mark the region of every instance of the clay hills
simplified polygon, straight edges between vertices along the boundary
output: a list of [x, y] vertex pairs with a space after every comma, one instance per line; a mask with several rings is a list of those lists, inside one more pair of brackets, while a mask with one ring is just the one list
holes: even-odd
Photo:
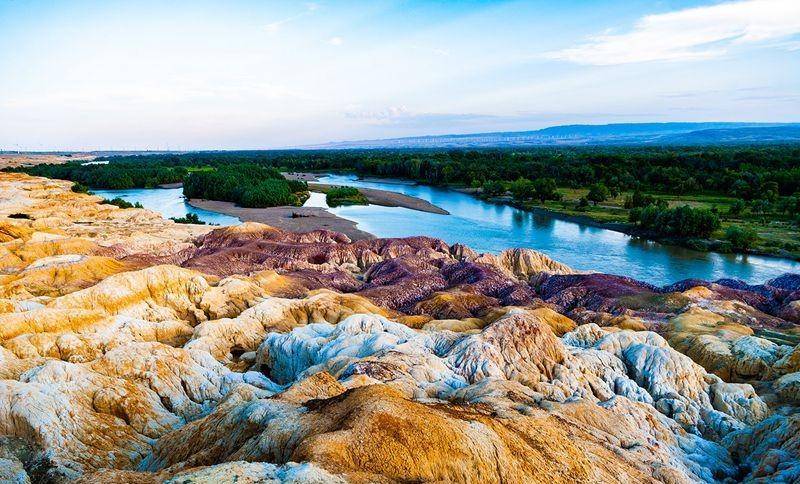
[[99, 198], [71, 192], [68, 183], [3, 172], [0, 176], [0, 482], [547, 482], [792, 482], [800, 479], [800, 333], [800, 275], [786, 275], [756, 286], [733, 280], [686, 280], [662, 288], [614, 274], [579, 273], [531, 249], [511, 249], [494, 256], [426, 237], [351, 241], [344, 235], [326, 231], [294, 233], [254, 223], [222, 228], [175, 224], [150, 211], [99, 204]]

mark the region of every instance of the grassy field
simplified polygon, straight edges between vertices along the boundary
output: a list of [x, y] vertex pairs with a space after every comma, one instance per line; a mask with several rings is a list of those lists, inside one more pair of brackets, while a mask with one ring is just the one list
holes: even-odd
[[187, 171], [190, 173], [197, 172], [207, 172], [212, 171], [216, 168], [209, 166], [196, 166], [194, 167], [187, 167]]
[[[678, 195], [651, 193], [656, 197], [666, 200], [671, 208], [688, 204], [694, 208], [704, 208], [718, 211], [722, 224], [721, 228], [712, 237], [716, 239], [723, 239], [727, 227], [734, 225], [751, 228], [758, 233], [759, 241], [754, 248], [756, 252], [800, 259], [800, 230], [796, 224], [788, 220], [781, 214], [769, 213], [764, 215], [750, 213], [749, 211], [737, 216], [729, 216], [728, 212], [736, 198], [713, 194]], [[561, 201], [548, 201], [543, 204], [535, 203], [526, 203], [523, 208], [542, 208], [558, 213], [574, 217], [585, 217], [600, 223], [628, 223], [628, 210], [624, 208], [624, 200], [631, 192], [624, 193], [600, 203], [581, 208], [577, 207], [579, 200], [588, 194], [588, 189], [558, 188], [563, 197]]]

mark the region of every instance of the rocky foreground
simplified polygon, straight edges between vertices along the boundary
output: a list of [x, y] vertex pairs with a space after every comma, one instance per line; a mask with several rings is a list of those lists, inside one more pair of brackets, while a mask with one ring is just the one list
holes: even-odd
[[688, 280], [663, 288], [615, 275], [578, 273], [532, 250], [509, 250], [495, 257], [430, 238], [351, 240], [336, 232], [293, 233], [258, 224], [218, 228], [174, 224], [147, 210], [100, 205], [96, 197], [70, 192], [69, 183], [0, 173], [0, 480], [19, 482], [549, 482], [790, 482], [800, 480], [800, 337], [800, 275], [787, 275], [754, 287], [735, 280]]

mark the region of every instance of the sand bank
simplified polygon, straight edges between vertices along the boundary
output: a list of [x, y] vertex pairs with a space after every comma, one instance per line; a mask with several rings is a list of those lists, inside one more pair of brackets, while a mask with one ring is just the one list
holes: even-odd
[[[368, 188], [356, 187], [367, 199], [370, 204], [391, 207], [401, 207], [426, 212], [445, 215], [449, 215], [449, 212], [425, 200], [391, 191]], [[309, 189], [313, 191], [324, 192], [335, 185], [315, 183], [309, 183]]]
[[192, 199], [187, 201], [192, 206], [236, 217], [243, 221], [259, 222], [279, 228], [292, 231], [303, 232], [324, 229], [331, 230], [343, 233], [353, 240], [375, 238], [373, 234], [357, 229], [357, 223], [337, 216], [320, 207], [293, 207], [247, 208], [239, 207], [230, 202]]

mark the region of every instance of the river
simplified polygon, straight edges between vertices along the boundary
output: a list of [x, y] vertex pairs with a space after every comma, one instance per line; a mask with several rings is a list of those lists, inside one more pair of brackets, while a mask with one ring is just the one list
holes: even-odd
[[[321, 183], [373, 188], [398, 192], [426, 200], [448, 211], [451, 215], [441, 215], [401, 208], [375, 206], [345, 206], [329, 209], [332, 213], [358, 223], [358, 228], [380, 237], [396, 237], [424, 235], [440, 238], [451, 244], [460, 242], [480, 252], [497, 253], [510, 247], [524, 247], [539, 250], [556, 260], [578, 269], [618, 274], [661, 285], [688, 278], [714, 279], [735, 278], [752, 283], [760, 283], [787, 272], [800, 272], [800, 262], [779, 258], [701, 252], [662, 244], [618, 232], [558, 219], [550, 216], [534, 214], [505, 205], [485, 202], [473, 196], [449, 189], [392, 181], [359, 180], [354, 175], [328, 175], [320, 178]], [[183, 216], [187, 213], [196, 213], [204, 221], [221, 225], [232, 225], [240, 222], [236, 218], [192, 207], [184, 202], [180, 189], [145, 189], [117, 191], [93, 191], [106, 198], [120, 197], [132, 202], [139, 201], [146, 207], [160, 212], [167, 217]], [[313, 194], [305, 205], [326, 207], [325, 198], [320, 194]]]
[[183, 195], [182, 188], [155, 188], [149, 189], [107, 190], [92, 189], [92, 193], [107, 199], [121, 198], [131, 203], [139, 202], [145, 208], [159, 212], [166, 218], [183, 217], [190, 213], [196, 214], [203, 221], [210, 224], [225, 226], [234, 225], [241, 223], [238, 218], [194, 207], [185, 202]]
[[539, 250], [558, 261], [579, 269], [624, 275], [660, 285], [688, 278], [716, 279], [723, 278], [737, 278], [752, 283], [760, 283], [787, 272], [800, 272], [800, 262], [782, 258], [702, 252], [663, 244], [618, 232], [535, 214], [505, 205], [485, 202], [471, 195], [452, 190], [423, 185], [385, 181], [358, 180], [355, 175], [330, 175], [319, 178], [321, 183], [391, 190], [426, 200], [448, 211], [451, 215], [440, 215], [399, 208], [372, 206], [349, 206], [330, 209], [336, 215], [355, 221], [360, 229], [382, 237], [398, 237], [414, 235], [427, 235], [440, 238], [449, 243], [461, 242], [480, 252], [499, 252], [510, 247], [524, 247]]

